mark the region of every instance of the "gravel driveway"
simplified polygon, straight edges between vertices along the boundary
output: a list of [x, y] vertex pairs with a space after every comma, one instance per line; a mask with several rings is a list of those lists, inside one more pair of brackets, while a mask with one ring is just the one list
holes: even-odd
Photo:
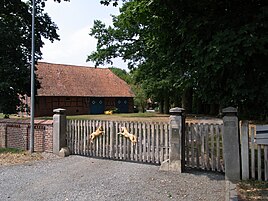
[[0, 201], [45, 201], [49, 200], [62, 201], [83, 201], [96, 200], [100, 201], [109, 200], [150, 200], [154, 201], [179, 200], [195, 201], [199, 200], [214, 201], [225, 201], [225, 181], [223, 175], [213, 173], [192, 171], [187, 173], [179, 174], [172, 172], [167, 172], [159, 171], [159, 166], [141, 164], [117, 161], [96, 159], [77, 156], [68, 156], [70, 157], [46, 160], [20, 165], [0, 166]]

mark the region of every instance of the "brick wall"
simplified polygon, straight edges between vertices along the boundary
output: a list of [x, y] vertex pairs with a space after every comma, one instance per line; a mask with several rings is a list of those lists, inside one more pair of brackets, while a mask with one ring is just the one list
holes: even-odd
[[[30, 124], [29, 120], [4, 119], [0, 121], [0, 147], [5, 148], [5, 147], [12, 148], [18, 148], [24, 150], [29, 150], [30, 138]], [[41, 152], [52, 152], [53, 150], [52, 145], [53, 147], [53, 129], [52, 120], [37, 120], [35, 121], [34, 132], [34, 151]]]
[[[57, 108], [62, 108], [66, 109], [66, 115], [78, 115], [89, 114], [90, 112], [90, 97], [38, 97], [37, 95], [36, 100], [35, 115], [36, 117], [41, 116], [52, 116], [53, 114], [53, 110]], [[104, 110], [108, 110], [113, 109], [116, 107], [116, 98], [114, 97], [105, 97], [104, 100], [105, 106]], [[133, 98], [127, 98], [129, 107], [128, 112], [133, 112], [133, 108], [134, 104]], [[25, 112], [20, 114], [23, 116], [27, 116]]]
[[38, 97], [37, 95], [36, 99], [35, 116], [52, 116], [53, 114], [53, 110], [58, 108], [62, 108], [66, 109], [66, 114], [69, 115], [75, 115], [88, 114], [89, 112], [89, 99], [86, 97]]
[[6, 146], [10, 148], [18, 148], [24, 150], [28, 149], [27, 148], [27, 125], [19, 124], [7, 124], [6, 127]]

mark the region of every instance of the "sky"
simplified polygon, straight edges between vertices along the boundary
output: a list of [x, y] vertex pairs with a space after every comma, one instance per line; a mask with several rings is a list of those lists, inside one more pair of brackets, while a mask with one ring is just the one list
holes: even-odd
[[[42, 61], [47, 62], [61, 64], [65, 64], [87, 66], [94, 66], [94, 62], [86, 62], [87, 57], [91, 52], [96, 50], [97, 40], [90, 36], [89, 35], [90, 30], [93, 26], [94, 20], [100, 20], [107, 25], [112, 25], [112, 19], [111, 15], [119, 15], [119, 7], [107, 6], [101, 5], [99, 0], [72, 0], [69, 2], [65, 2], [57, 3], [52, 0], [48, 0], [46, 3], [45, 12], [47, 12], [52, 19], [57, 25], [59, 29], [58, 33], [60, 36], [61, 41], [55, 41], [52, 43], [48, 40], [44, 40], [45, 44], [42, 49], [43, 57]], [[120, 59], [115, 59], [113, 66], [127, 70], [127, 64]], [[111, 67], [108, 64], [103, 67]]]

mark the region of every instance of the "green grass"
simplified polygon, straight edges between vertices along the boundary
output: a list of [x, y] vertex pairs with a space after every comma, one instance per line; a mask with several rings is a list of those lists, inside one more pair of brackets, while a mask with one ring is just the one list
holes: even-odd
[[0, 113], [0, 119], [3, 119], [5, 116], [3, 113]]
[[53, 116], [46, 116], [42, 117], [35, 117], [35, 119], [42, 120], [53, 120]]
[[[158, 114], [160, 113], [154, 113], [146, 112], [144, 113], [127, 113], [117, 114], [117, 113], [110, 115], [101, 114], [97, 115], [79, 115], [67, 116], [67, 119], [72, 120], [74, 119], [79, 120], [94, 120], [98, 119], [102, 120], [104, 119], [121, 118], [119, 117], [126, 118], [145, 118], [164, 117], [168, 117], [168, 115]], [[43, 117], [38, 117], [35, 119], [46, 120], [52, 120], [53, 118], [53, 116], [45, 116]], [[10, 118], [21, 118], [15, 115], [10, 115]], [[4, 116], [3, 113], [0, 113], [0, 119], [5, 117]], [[26, 116], [25, 118], [27, 119]]]
[[243, 185], [246, 186], [250, 186], [254, 188], [263, 189], [264, 189], [268, 188], [268, 181], [261, 181], [251, 180], [247, 180], [245, 181], [241, 181], [240, 183], [243, 187]]
[[24, 152], [22, 150], [15, 148], [0, 148], [0, 154], [3, 153], [19, 153]]
[[75, 119], [79, 120], [79, 119], [83, 120], [98, 119], [103, 119], [111, 117], [116, 117], [121, 118], [119, 117], [128, 118], [147, 118], [160, 117], [164, 117], [168, 115], [163, 115], [155, 113], [123, 113], [121, 114], [117, 114], [107, 115], [103, 114], [95, 115], [83, 115], [67, 116], [67, 119]]
[[247, 180], [246, 181], [242, 181], [238, 184], [239, 188], [239, 194], [246, 200], [267, 200], [268, 198], [268, 182], [266, 181], [265, 181]]
[[[18, 116], [17, 114], [11, 114], [10, 113], [9, 118], [14, 119], [14, 118], [19, 119], [17, 118], [24, 119], [27, 117], [23, 117], [23, 118]], [[3, 119], [5, 116], [3, 113], [0, 113], [0, 119]]]

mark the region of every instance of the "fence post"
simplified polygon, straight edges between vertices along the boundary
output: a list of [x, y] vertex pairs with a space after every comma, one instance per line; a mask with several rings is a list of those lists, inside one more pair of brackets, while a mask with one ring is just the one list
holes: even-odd
[[184, 171], [185, 159], [185, 147], [184, 149], [185, 141], [185, 118], [183, 113], [185, 109], [176, 107], [169, 110], [171, 115], [169, 119], [170, 123], [170, 129], [171, 135], [170, 140], [170, 144], [169, 159], [165, 161], [161, 164], [160, 170], [171, 171], [175, 171], [180, 173]]
[[241, 121], [240, 129], [241, 143], [241, 162], [242, 180], [248, 180], [249, 178], [249, 125], [248, 121]]
[[224, 152], [225, 172], [225, 178], [230, 181], [235, 182], [239, 181], [241, 176], [240, 158], [239, 135], [238, 120], [237, 113], [237, 109], [232, 107], [227, 107], [229, 108], [224, 108], [222, 111], [224, 115], [223, 120], [223, 148]]
[[110, 158], [113, 158], [111, 159], [115, 158], [114, 155], [114, 142], [116, 133], [115, 129], [115, 125], [113, 121], [110, 121], [110, 151], [109, 155], [110, 153]]
[[7, 124], [2, 124], [0, 127], [0, 141], [1, 139], [0, 143], [0, 147], [3, 148], [7, 148]]
[[[30, 142], [30, 124], [21, 124], [20, 129], [20, 131], [23, 137], [24, 141], [24, 150], [28, 150], [29, 152], [30, 148], [29, 150]], [[34, 141], [33, 151], [37, 151], [35, 149], [36, 146], [34, 145], [38, 142]], [[34, 130], [35, 128], [35, 123], [34, 125]]]
[[59, 108], [60, 109], [54, 109], [53, 112], [54, 113], [53, 118], [53, 153], [59, 155], [63, 157], [68, 156], [70, 152], [68, 148], [65, 146], [67, 146], [66, 135], [66, 116], [65, 111], [67, 110], [63, 109]]

